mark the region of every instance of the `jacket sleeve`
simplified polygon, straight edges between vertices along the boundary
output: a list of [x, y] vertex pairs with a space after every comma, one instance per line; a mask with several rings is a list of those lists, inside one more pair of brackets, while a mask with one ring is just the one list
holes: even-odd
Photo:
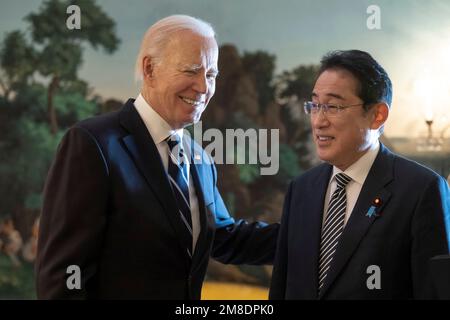
[[413, 217], [411, 227], [412, 240], [411, 255], [411, 269], [413, 282], [414, 298], [419, 299], [436, 299], [429, 267], [431, 258], [438, 255], [447, 254], [449, 249], [448, 244], [449, 238], [450, 206], [450, 194], [447, 182], [440, 177], [437, 177], [428, 184], [420, 198]]
[[272, 264], [274, 258], [279, 225], [278, 223], [269, 224], [262, 222], [257, 222], [249, 223], [243, 220], [235, 221], [228, 212], [217, 188], [216, 183], [216, 169], [212, 164], [214, 189], [214, 201], [216, 225], [216, 229], [212, 253], [212, 257], [221, 262], [227, 264], [249, 264], [253, 265], [268, 264]]
[[281, 221], [281, 225], [278, 237], [275, 259], [270, 288], [269, 295], [269, 300], [281, 300], [285, 299], [286, 283], [287, 274], [288, 252], [288, 237], [290, 205], [291, 201], [292, 193], [292, 186], [293, 182], [291, 182], [287, 193], [285, 199], [283, 208], [283, 212]]
[[[36, 279], [37, 295], [39, 299], [80, 299], [87, 298], [86, 289], [95, 277], [98, 265], [99, 253], [102, 244], [103, 234], [105, 227], [108, 190], [108, 169], [99, 146], [94, 138], [86, 129], [79, 127], [73, 127], [66, 134], [60, 144], [54, 161], [48, 175], [44, 192], [44, 197], [41, 215], [36, 266]], [[81, 287], [69, 289], [67, 283], [76, 284], [76, 271], [68, 270], [69, 266], [78, 266], [81, 272], [80, 283]]]

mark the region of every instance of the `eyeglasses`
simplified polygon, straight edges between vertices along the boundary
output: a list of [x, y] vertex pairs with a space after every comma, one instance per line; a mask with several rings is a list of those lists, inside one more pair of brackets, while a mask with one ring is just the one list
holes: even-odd
[[311, 115], [317, 115], [320, 111], [322, 109], [324, 114], [325, 114], [332, 117], [337, 116], [342, 113], [342, 111], [346, 109], [351, 107], [364, 105], [364, 103], [362, 103], [351, 105], [343, 106], [339, 105], [325, 104], [316, 103], [311, 101], [308, 101], [304, 103], [304, 110], [306, 114]]

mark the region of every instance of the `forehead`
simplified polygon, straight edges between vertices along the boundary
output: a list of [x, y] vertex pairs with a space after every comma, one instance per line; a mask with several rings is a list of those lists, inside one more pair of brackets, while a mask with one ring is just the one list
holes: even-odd
[[173, 66], [178, 67], [205, 67], [206, 69], [217, 68], [218, 52], [218, 47], [215, 39], [210, 37], [205, 37], [194, 33], [190, 31], [182, 31], [169, 41], [164, 52], [164, 60]]
[[321, 73], [316, 82], [313, 91], [313, 95], [320, 96], [341, 96], [345, 98], [350, 98], [354, 96], [358, 97], [359, 87], [359, 82], [357, 78], [350, 72], [344, 69], [327, 69]]

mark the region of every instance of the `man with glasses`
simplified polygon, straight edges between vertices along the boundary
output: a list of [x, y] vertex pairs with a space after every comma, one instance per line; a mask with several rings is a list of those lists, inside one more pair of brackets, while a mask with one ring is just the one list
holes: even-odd
[[394, 154], [378, 141], [388, 117], [392, 99], [392, 87], [387, 72], [366, 52], [351, 50], [330, 52], [321, 60], [321, 67], [312, 94], [312, 101], [306, 102], [303, 109], [311, 118], [312, 133], [318, 156], [324, 163], [306, 172], [291, 183], [285, 201], [270, 292], [270, 299], [427, 299], [436, 298], [429, 271], [429, 259], [435, 256], [448, 253], [450, 214], [450, 192], [446, 181], [436, 173], [416, 163]]

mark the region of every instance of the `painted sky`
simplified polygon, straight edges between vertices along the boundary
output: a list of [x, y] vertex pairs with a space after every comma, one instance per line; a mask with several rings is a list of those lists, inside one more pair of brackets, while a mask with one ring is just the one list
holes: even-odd
[[[277, 73], [302, 64], [318, 63], [323, 54], [333, 49], [361, 49], [369, 52], [383, 65], [390, 75], [394, 85], [394, 103], [386, 129], [387, 136], [416, 136], [426, 129], [424, 121], [425, 117], [434, 117], [436, 129], [443, 129], [449, 122], [450, 96], [450, 2], [445, 0], [424, 1], [354, 0], [271, 0], [176, 0], [97, 0], [103, 8], [116, 22], [118, 34], [122, 41], [119, 50], [112, 56], [86, 48], [83, 67], [80, 71], [80, 77], [88, 81], [95, 88], [95, 92], [106, 98], [111, 97], [123, 100], [136, 96], [139, 90], [133, 79], [133, 69], [141, 38], [149, 26], [162, 17], [177, 13], [193, 15], [212, 23], [218, 35], [219, 43], [234, 43], [241, 52], [246, 51], [265, 50], [277, 56]], [[0, 38], [6, 32], [15, 29], [26, 29], [23, 17], [39, 8], [43, 0], [0, 0]], [[374, 4], [381, 8], [381, 30], [369, 30], [366, 25], [368, 6]]]

